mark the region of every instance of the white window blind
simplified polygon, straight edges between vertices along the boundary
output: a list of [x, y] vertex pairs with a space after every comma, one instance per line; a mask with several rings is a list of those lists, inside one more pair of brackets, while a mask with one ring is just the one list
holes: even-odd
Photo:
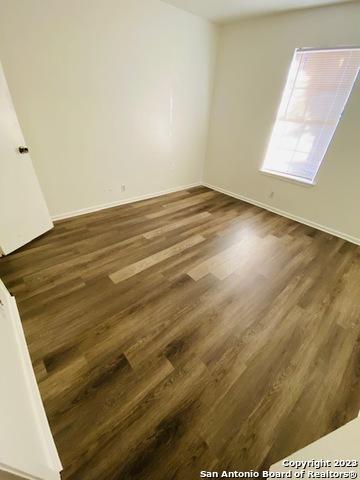
[[341, 48], [321, 50], [296, 50], [292, 62], [263, 166], [262, 171], [292, 178], [309, 183], [313, 183], [335, 131], [359, 72], [360, 64], [360, 48]]

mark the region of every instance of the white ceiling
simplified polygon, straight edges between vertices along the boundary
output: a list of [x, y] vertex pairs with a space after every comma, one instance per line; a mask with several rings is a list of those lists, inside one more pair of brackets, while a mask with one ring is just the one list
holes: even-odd
[[246, 17], [303, 8], [325, 5], [343, 3], [347, 2], [352, 0], [163, 0], [166, 2], [175, 6], [216, 22], [225, 22], [237, 18]]

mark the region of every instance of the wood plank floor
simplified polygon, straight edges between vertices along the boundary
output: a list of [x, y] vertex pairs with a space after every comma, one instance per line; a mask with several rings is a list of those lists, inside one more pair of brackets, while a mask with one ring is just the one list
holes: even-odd
[[55, 229], [14, 254], [0, 260], [0, 276], [17, 299], [32, 359], [46, 409], [64, 467], [63, 478], [87, 480], [143, 480], [198, 479], [200, 470], [234, 469], [244, 470], [264, 468], [356, 417], [360, 407], [360, 247], [213, 191], [201, 187], [58, 222]]

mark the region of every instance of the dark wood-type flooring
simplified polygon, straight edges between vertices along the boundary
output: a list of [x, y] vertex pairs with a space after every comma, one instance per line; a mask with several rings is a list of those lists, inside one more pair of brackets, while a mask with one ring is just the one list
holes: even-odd
[[0, 276], [17, 300], [37, 378], [55, 439], [64, 467], [63, 478], [86, 480], [189, 480], [199, 478], [199, 470], [262, 469], [335, 429], [358, 415], [360, 402], [360, 248], [345, 241], [213, 191], [201, 187], [58, 222], [52, 231], [13, 254], [0, 260]]

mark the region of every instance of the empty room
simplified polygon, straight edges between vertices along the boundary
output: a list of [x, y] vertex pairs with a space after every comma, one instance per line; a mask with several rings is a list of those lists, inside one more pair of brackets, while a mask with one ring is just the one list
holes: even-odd
[[0, 480], [190, 480], [204, 478], [359, 478], [360, 468], [360, 0], [0, 0]]

